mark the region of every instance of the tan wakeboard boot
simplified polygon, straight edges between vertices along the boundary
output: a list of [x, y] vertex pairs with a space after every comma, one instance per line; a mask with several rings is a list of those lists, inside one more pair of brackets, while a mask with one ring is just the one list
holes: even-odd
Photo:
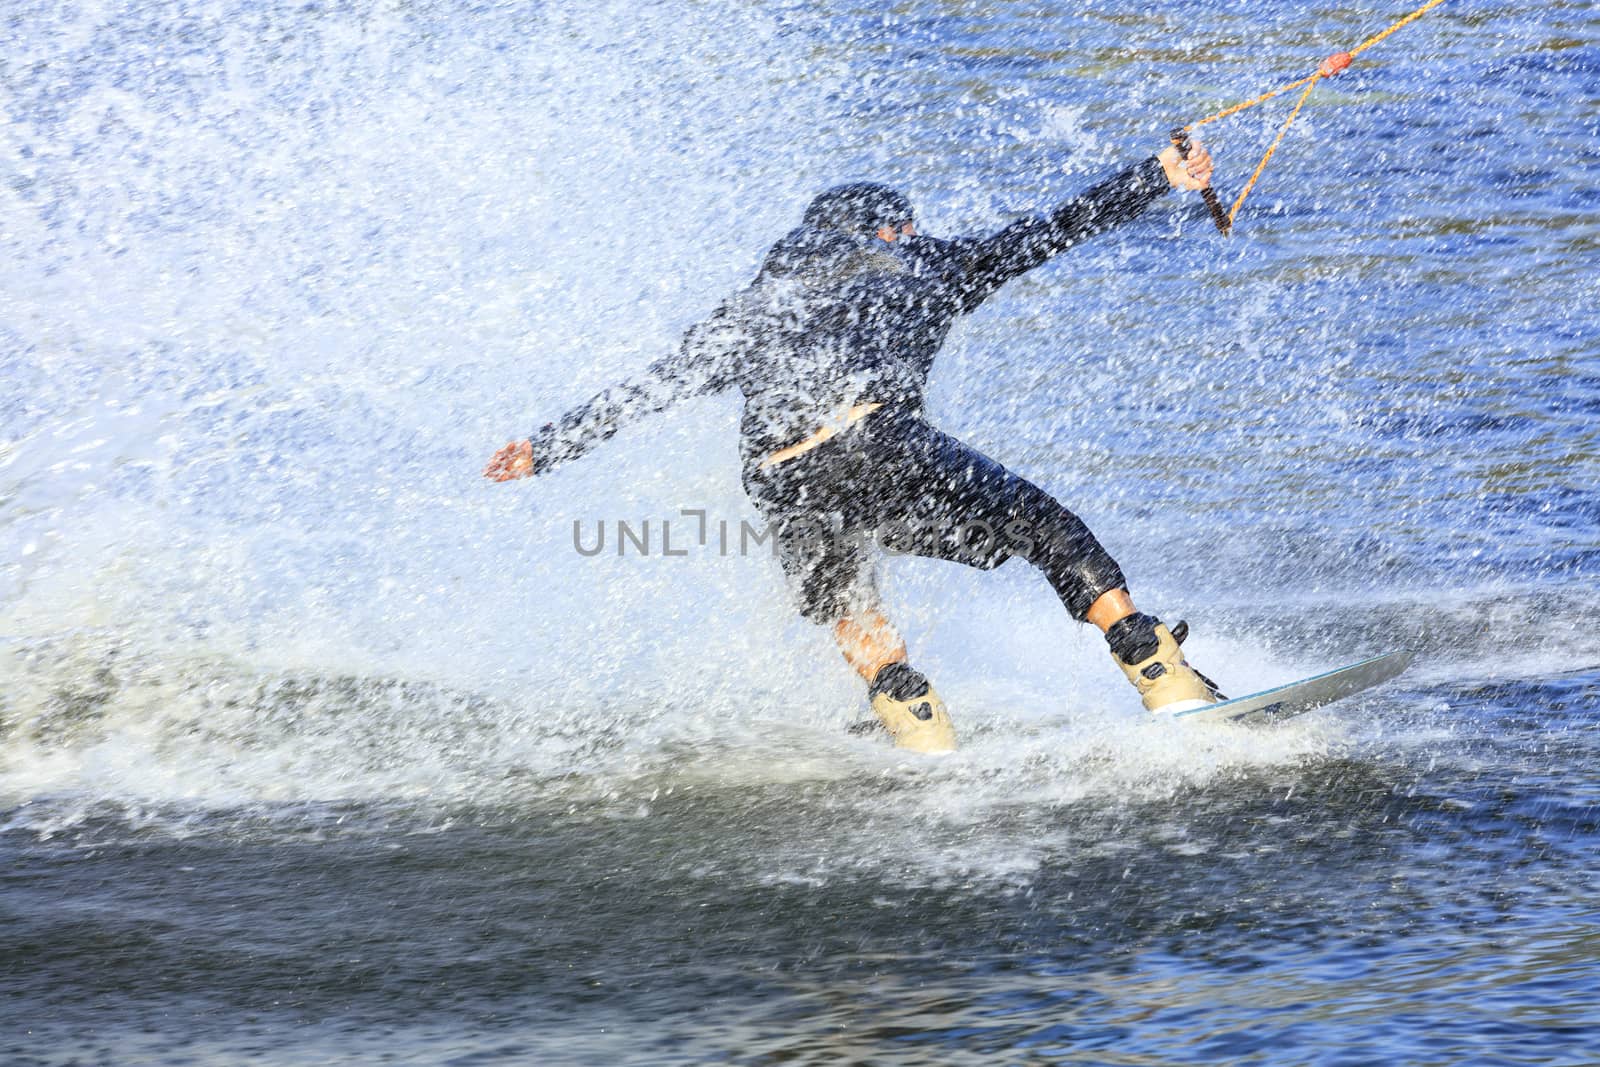
[[1113, 624], [1105, 633], [1114, 660], [1138, 691], [1146, 709], [1155, 713], [1175, 713], [1213, 704], [1225, 698], [1211, 681], [1187, 663], [1180, 648], [1180, 641], [1187, 633], [1187, 625], [1180, 622], [1178, 637], [1155, 617], [1136, 613]]
[[954, 751], [957, 747], [954, 728], [945, 706], [926, 678], [903, 661], [887, 665], [878, 671], [868, 692], [872, 709], [899, 747], [919, 753], [942, 753]]

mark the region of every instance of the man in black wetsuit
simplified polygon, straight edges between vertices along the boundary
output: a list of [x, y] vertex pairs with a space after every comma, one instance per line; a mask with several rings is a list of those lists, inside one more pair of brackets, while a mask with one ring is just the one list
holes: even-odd
[[1099, 626], [1115, 659], [1151, 711], [1174, 712], [1220, 699], [1213, 685], [1186, 663], [1173, 633], [1156, 618], [1136, 612], [1120, 568], [1081, 521], [1046, 492], [927, 423], [923, 399], [931, 364], [956, 317], [974, 310], [1003, 284], [1081, 241], [1133, 218], [1171, 188], [1203, 189], [1210, 180], [1210, 156], [1197, 143], [1185, 161], [1173, 147], [1096, 185], [1044, 217], [1023, 219], [988, 237], [942, 240], [916, 234], [910, 201], [887, 186], [857, 182], [818, 195], [797, 227], [770, 250], [756, 279], [687, 333], [678, 351], [493, 456], [484, 474], [500, 482], [542, 473], [582, 455], [631, 420], [693, 396], [737, 387], [746, 399], [740, 433], [744, 488], [775, 533], [778, 554], [806, 618], [831, 626], [842, 653], [868, 684], [871, 707], [901, 747], [932, 752], [956, 747], [948, 711], [925, 678], [908, 664], [905, 645], [881, 610], [870, 553], [873, 540], [891, 549], [990, 569], [1017, 555], [1041, 569], [1073, 618]]

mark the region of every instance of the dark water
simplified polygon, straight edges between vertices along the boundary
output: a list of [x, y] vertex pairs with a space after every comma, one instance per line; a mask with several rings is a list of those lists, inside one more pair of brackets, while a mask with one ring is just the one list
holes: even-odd
[[[669, 348], [829, 183], [872, 175], [907, 187], [928, 233], [974, 232], [1052, 203], [1161, 144], [1166, 127], [1292, 77], [1404, 12], [1279, 4], [771, 6], [21, 4], [0, 17], [0, 369], [0, 1061], [7, 1063], [1591, 1063], [1600, 1061], [1600, 634], [1600, 328], [1595, 327], [1600, 18], [1585, 4], [1476, 5], [1451, 0], [1318, 91], [1224, 243], [1190, 196], [1019, 281], [956, 332], [934, 376], [937, 420], [1048, 487], [1087, 519], [1126, 567], [1142, 605], [1194, 623], [1193, 658], [1238, 693], [1402, 646], [1420, 651], [1412, 671], [1379, 692], [1266, 731], [1146, 722], [1093, 638], [1068, 621], [1034, 574], [889, 561], [885, 588], [914, 652], [949, 698], [965, 747], [949, 759], [915, 760], [847, 735], [862, 697], [824, 635], [794, 620], [770, 559], [577, 557], [571, 523], [669, 517], [690, 506], [739, 520], [732, 403], [702, 402], [626, 431], [588, 460], [533, 483], [489, 488], [475, 478], [487, 452]], [[1206, 128], [1225, 194], [1238, 190], [1287, 104]]]

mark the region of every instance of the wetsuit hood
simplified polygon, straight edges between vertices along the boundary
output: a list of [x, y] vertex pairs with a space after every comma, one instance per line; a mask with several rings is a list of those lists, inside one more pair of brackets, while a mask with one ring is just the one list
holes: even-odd
[[868, 182], [855, 182], [834, 187], [817, 196], [808, 207], [803, 218], [803, 225], [820, 229], [839, 231], [854, 236], [871, 235], [883, 226], [898, 225], [913, 219], [912, 207], [908, 198], [896, 190], [884, 185]]
[[838, 284], [864, 270], [894, 270], [898, 268], [886, 245], [873, 236], [880, 227], [909, 221], [912, 216], [911, 202], [898, 191], [877, 183], [859, 182], [837, 186], [817, 196], [808, 207], [800, 225], [769, 249], [760, 273], [765, 280], [797, 275], [813, 285]]

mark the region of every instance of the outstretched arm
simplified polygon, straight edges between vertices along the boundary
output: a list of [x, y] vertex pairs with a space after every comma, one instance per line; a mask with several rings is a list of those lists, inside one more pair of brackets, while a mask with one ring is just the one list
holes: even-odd
[[483, 473], [493, 481], [507, 481], [547, 472], [584, 454], [611, 437], [630, 421], [663, 411], [688, 398], [719, 391], [732, 383], [728, 373], [734, 354], [749, 342], [748, 324], [740, 324], [724, 309], [689, 330], [676, 354], [651, 364], [644, 372], [609, 388], [523, 440], [511, 442], [495, 453]]
[[1212, 165], [1209, 153], [1196, 140], [1186, 161], [1180, 159], [1177, 149], [1172, 147], [1094, 186], [1044, 216], [1019, 220], [990, 237], [970, 240], [965, 287], [965, 310], [972, 310], [1007, 281], [1038, 266], [1073, 245], [1129, 221], [1141, 214], [1152, 202], [1173, 187], [1199, 189], [1209, 184]]

